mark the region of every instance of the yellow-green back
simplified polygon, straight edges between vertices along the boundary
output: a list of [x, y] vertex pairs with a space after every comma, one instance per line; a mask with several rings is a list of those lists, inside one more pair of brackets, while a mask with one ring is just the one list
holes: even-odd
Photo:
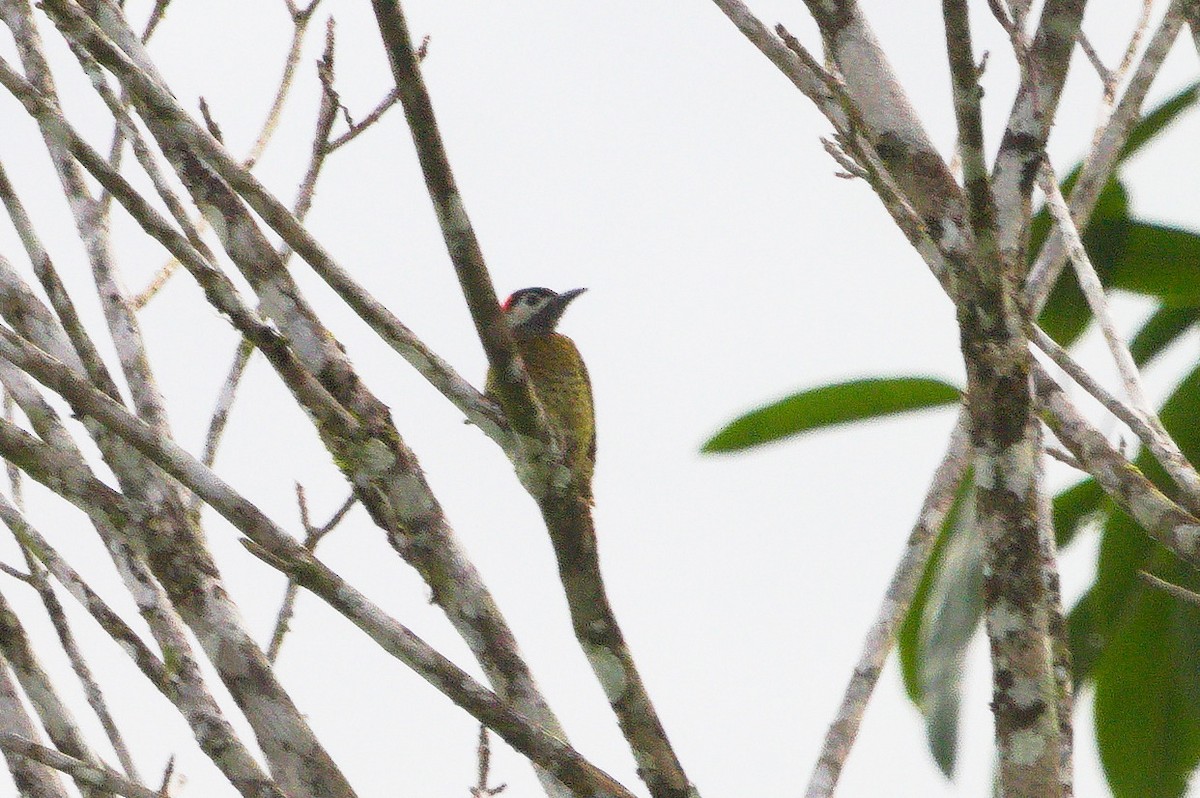
[[[590, 500], [596, 448], [594, 408], [591, 387], [585, 364], [574, 342], [564, 335], [553, 333], [516, 339], [516, 346], [523, 359], [534, 389], [563, 448], [566, 461], [575, 482]], [[494, 376], [489, 369], [486, 392], [493, 395]]]

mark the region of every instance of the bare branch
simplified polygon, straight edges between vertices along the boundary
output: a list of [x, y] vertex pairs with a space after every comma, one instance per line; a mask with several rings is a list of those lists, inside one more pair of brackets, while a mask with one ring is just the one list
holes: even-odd
[[[319, 527], [312, 526], [310, 522], [307, 502], [303, 488], [298, 483], [296, 487], [297, 501], [300, 511], [302, 524], [305, 530], [304, 549], [313, 553], [320, 541], [338, 525], [357, 501], [353, 493], [348, 497], [325, 524]], [[281, 607], [266, 652], [267, 658], [273, 663], [277, 660], [284, 638], [289, 628], [289, 624], [294, 612], [294, 607], [298, 590], [296, 581], [289, 580]]]
[[148, 42], [153, 35], [159, 25], [164, 19], [167, 8], [172, 0], [156, 0], [155, 4], [150, 13], [140, 38], [143, 43]]
[[538, 502], [556, 554], [575, 634], [608, 698], [619, 725], [639, 765], [639, 774], [655, 798], [686, 798], [693, 790], [669, 741], [610, 606], [600, 572], [596, 536], [586, 487], [553, 477], [566, 469], [562, 452], [516, 351], [508, 326], [504, 323], [492, 282], [452, 172], [401, 7], [391, 0], [373, 0], [372, 4], [432, 202], [454, 267], [496, 382], [495, 391], [518, 441], [514, 460], [525, 487]]
[[130, 798], [161, 798], [160, 794], [143, 786], [100, 764], [93, 764], [37, 744], [16, 735], [0, 733], [0, 749], [8, 753], [21, 755], [72, 776], [78, 783]]
[[[404, 16], [398, 4], [389, 0], [373, 0], [373, 7], [428, 189], [444, 239], [491, 369], [497, 376], [496, 395], [515, 434], [523, 459], [532, 464], [541, 462], [537, 472], [543, 480], [561, 455], [528, 378], [518, 360], [510, 333], [503, 321], [497, 297], [448, 160]], [[535, 497], [548, 491], [548, 485], [530, 485]]]
[[1075, 0], [1046, 0], [1038, 29], [1027, 51], [1028, 61], [992, 171], [992, 182], [997, 212], [998, 245], [1005, 258], [1023, 266], [1029, 221], [1033, 171], [1040, 160], [1055, 115], [1086, 3]]
[[[470, 421], [507, 449], [513, 445], [507, 424], [496, 408], [412, 333], [386, 307], [360, 286], [302, 226], [298, 220], [247, 171], [237, 164], [220, 145], [191, 119], [168, 92], [102, 35], [86, 18], [73, 14], [71, 6], [53, 0], [47, 8], [62, 8], [68, 17], [59, 17], [77, 26], [75, 33], [96, 48], [91, 53], [121, 78], [132, 93], [143, 97], [145, 105], [161, 115], [162, 133], [175, 137], [200, 155], [218, 172], [285, 241], [392, 347], [462, 411]], [[72, 151], [102, 184], [122, 185], [123, 181], [80, 138], [70, 135]], [[124, 201], [140, 209], [131, 213], [138, 222], [158, 217], [134, 192], [128, 192]], [[35, 94], [24, 93], [18, 97], [29, 108], [48, 113]], [[327, 352], [335, 360], [345, 359], [341, 352]], [[20, 77], [13, 75], [9, 80], [20, 89]], [[163, 241], [165, 232], [156, 231], [151, 234]], [[254, 268], [262, 268], [262, 261], [255, 261]], [[267, 258], [266, 263], [279, 260], [274, 256]], [[179, 258], [177, 250], [168, 247]]]
[[210, 467], [214, 464], [221, 436], [227, 424], [236, 392], [254, 349], [250, 340], [244, 338], [238, 345], [228, 373], [219, 393], [217, 402], [207, 430], [201, 461]]
[[1131, 35], [1125, 51], [1118, 65], [1111, 73], [1112, 87], [1106, 87], [1104, 98], [1106, 116], [1110, 113], [1115, 99], [1116, 89], [1125, 78], [1131, 66], [1143, 39], [1148, 31], [1151, 13], [1153, 9], [1153, 0], [1143, 0], [1141, 13]]
[[[0, 166], [0, 196], [20, 237], [34, 271], [49, 299], [58, 321], [47, 311], [25, 314], [38, 316], [36, 325], [44, 334], [35, 335], [17, 319], [6, 317], [13, 326], [32, 336], [43, 349], [69, 364], [76, 365], [99, 387], [112, 397], [119, 398], [120, 392], [82, 322], [53, 262], [41, 241], [2, 166]], [[6, 260], [0, 255], [0, 281], [5, 295], [16, 293], [29, 297], [32, 293]], [[12, 79], [21, 80], [0, 58], [0, 80], [9, 90], [32, 91], [32, 87], [22, 81], [13, 84]], [[20, 302], [32, 309], [34, 302]], [[19, 505], [19, 495], [13, 494]]]
[[1186, 562], [1200, 568], [1200, 521], [1167, 497], [1120, 453], [1076, 410], [1063, 390], [1038, 366], [1032, 370], [1043, 421], [1124, 512], [1129, 514], [1150, 537], [1161, 543]]
[[491, 753], [487, 731], [487, 727], [481, 724], [477, 749], [477, 783], [469, 790], [473, 798], [490, 798], [506, 790], [506, 784], [501, 784], [495, 787], [488, 787]]
[[1077, 36], [1078, 43], [1100, 78], [1104, 88], [1105, 98], [1112, 98], [1115, 94], [1115, 84], [1113, 72], [1106, 67], [1095, 50], [1086, 34], [1081, 30]]
[[[38, 119], [43, 140], [57, 171], [62, 189], [68, 199], [80, 237], [86, 246], [86, 251], [111, 337], [137, 412], [150, 423], [169, 435], [164, 402], [153, 377], [137, 318], [123, 293], [107, 229], [98, 223], [102, 216], [97, 202], [88, 193], [82, 170], [61, 141], [54, 129], [47, 127], [44, 116]], [[11, 30], [29, 83], [52, 109], [58, 108], [55, 85], [44, 54], [28, 0], [4, 0], [0, 5], [0, 16]]]
[[[252, 541], [251, 551], [317, 594], [395, 656], [568, 787], [586, 793], [607, 793], [620, 798], [632, 798], [631, 794], [554, 735], [540, 729], [380, 609], [281, 530], [257, 508], [173, 442], [158, 435], [145, 424], [66, 369], [0, 327], [0, 354], [51, 384], [77, 411], [101, 422], [203, 498]], [[0, 456], [13, 460], [34, 479], [54, 487], [56, 492], [93, 516], [124, 528], [138, 523], [143, 510], [44, 443], [5, 422], [0, 422]]]
[[1137, 574], [1144, 582], [1152, 587], [1159, 589], [1188, 604], [1200, 607], [1200, 594], [1176, 584], [1164, 580], [1146, 571], [1141, 571]]
[[82, 686], [87, 700], [103, 729], [119, 760], [125, 775], [136, 781], [141, 781], [124, 739], [113, 718], [103, 693], [79, 647], [64, 610], [48, 580], [46, 570], [27, 544], [22, 546], [31, 575], [31, 583], [37, 591], [58, 636], [61, 645]]
[[830, 139], [823, 137], [820, 140], [825, 151], [845, 170], [836, 176], [848, 179], [857, 178], [866, 178], [870, 177], [870, 172], [856, 162], [840, 147]]
[[[4, 596], [0, 592], [0, 662], [14, 673], [39, 720], [57, 748], [94, 766], [101, 766], [102, 762], [88, 745], [73, 715], [38, 658], [24, 626]], [[78, 781], [77, 785], [86, 796], [88, 787], [86, 782]]]
[[347, 118], [349, 129], [344, 133], [328, 142], [326, 148], [328, 152], [333, 152], [356, 138], [372, 126], [389, 110], [400, 100], [399, 89], [393, 88], [371, 111], [358, 122], [352, 122]]
[[866, 636], [861, 654], [825, 739], [805, 794], [806, 798], [832, 798], [847, 757], [855, 741], [866, 708], [895, 640], [896, 633], [911, 604], [933, 547], [971, 460], [967, 414], [963, 412], [951, 434], [946, 453], [936, 470], [904, 552], [894, 572], [875, 620]]
[[157, 598], [153, 576], [137, 568], [136, 561], [130, 561], [134, 581], [140, 588], [142, 614], [163, 649], [171, 652], [171, 669], [154, 653], [115, 611], [106, 604], [19, 511], [0, 496], [0, 517], [28, 550], [33, 551], [50, 572], [132, 660], [149, 682], [173, 704], [188, 723], [201, 749], [206, 752], [229, 781], [246, 798], [282, 798], [283, 794], [260, 768], [254, 757], [241, 742], [206, 685], [188, 639], [165, 605], [167, 601]]
[[1063, 449], [1053, 446], [1047, 445], [1045, 449], [1046, 454], [1056, 460], [1070, 467], [1082, 472], [1086, 473], [1082, 464], [1072, 455]]
[[[1136, 122], [1146, 95], [1153, 80], [1182, 26], [1184, 9], [1193, 0], [1172, 0], [1158, 28], [1150, 39], [1142, 58], [1116, 108], [1096, 137], [1096, 142], [1084, 162], [1069, 199], [1072, 218], [1079, 229], [1084, 229], [1103, 188], [1112, 174], [1133, 126]], [[1043, 306], [1067, 258], [1067, 250], [1061, 233], [1055, 228], [1047, 238], [1027, 278], [1025, 289], [1024, 304], [1033, 311], [1031, 318]]]
[[[265, 151], [278, 127], [287, 100], [293, 87], [307, 29], [313, 15], [322, 0], [313, 0], [303, 9], [298, 9], [291, 0], [287, 0], [288, 11], [293, 24], [292, 36], [285, 59], [283, 71], [270, 107], [255, 139], [242, 161], [242, 165], [248, 169], [253, 168]], [[179, 265], [177, 261], [173, 260], [163, 265], [149, 284], [132, 299], [135, 308], [144, 307], [170, 279]], [[210, 125], [210, 131], [217, 127], [211, 118], [207, 104], [201, 99], [201, 110], [205, 119]], [[156, 15], [161, 13], [159, 6], [164, 10], [168, 0], [159, 0], [151, 17], [151, 23], [157, 24]], [[143, 41], [147, 40], [153, 25], [148, 25]]]
[[985, 545], [984, 584], [985, 614], [993, 665], [993, 710], [999, 759], [999, 790], [1011, 798], [1047, 798], [1064, 795], [1061, 730], [1058, 706], [1043, 699], [1055, 683], [1050, 641], [1051, 599], [1043, 569], [1057, 566], [1042, 559], [1039, 468], [1041, 445], [1028, 376], [1031, 361], [1017, 293], [1019, 267], [1015, 253], [1001, 249], [996, 206], [984, 159], [978, 84], [966, 0], [942, 0], [970, 230], [974, 240], [967, 268], [956, 270], [954, 296], [967, 375], [967, 397], [971, 440], [975, 447], [976, 523]]
[[1200, 476], [1163, 426], [1142, 387], [1140, 374], [1128, 347], [1118, 330], [1110, 312], [1103, 287], [1071, 218], [1066, 202], [1059, 190], [1053, 171], [1045, 161], [1038, 178], [1055, 222], [1063, 237], [1076, 272], [1079, 284], [1107, 343], [1132, 405], [1132, 413], [1140, 422], [1131, 426], [1184, 492], [1189, 508], [1200, 508]]
[[[22, 786], [22, 798], [68, 798], [68, 792], [60, 777], [58, 772], [17, 752], [11, 751], [0, 745], [14, 782]], [[29, 716], [6, 667], [0, 666], [0, 740], [11, 735], [20, 739], [37, 739], [39, 734], [35, 724]]]
[[292, 12], [293, 29], [291, 41], [285, 59], [283, 71], [276, 92], [258, 135], [242, 161], [246, 169], [252, 168], [262, 155], [278, 127], [287, 100], [294, 82], [302, 51], [304, 39], [309, 24], [321, 0], [313, 0], [304, 10]]

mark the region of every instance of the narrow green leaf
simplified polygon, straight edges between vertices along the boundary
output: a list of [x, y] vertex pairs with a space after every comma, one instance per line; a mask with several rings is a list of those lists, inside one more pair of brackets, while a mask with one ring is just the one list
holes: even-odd
[[[1147, 587], [1137, 577], [1138, 570], [1148, 570], [1185, 587], [1200, 588], [1200, 575], [1150, 538], [1125, 513], [1114, 511], [1104, 529], [1095, 583], [1071, 613], [1070, 626], [1077, 679], [1095, 680], [1096, 733], [1103, 764], [1115, 797], [1172, 798], [1183, 794], [1190, 774], [1200, 760], [1200, 659], [1194, 655], [1200, 648], [1200, 610]], [[1195, 462], [1200, 451], [1200, 372], [1197, 368], [1184, 379], [1163, 406], [1159, 416], [1188, 459]], [[1135, 464], [1164, 491], [1173, 490], [1161, 468], [1143, 453]]]
[[973, 534], [974, 512], [962, 513], [961, 530], [951, 540], [942, 558], [939, 573], [927, 606], [926, 634], [920, 661], [920, 675], [925, 697], [926, 736], [935, 761], [947, 777], [953, 774], [956, 759], [960, 700], [966, 650], [978, 630], [983, 610], [983, 565], [984, 549], [980, 536]]
[[[1190, 775], [1200, 759], [1200, 657], [1200, 608], [1179, 601], [1159, 590], [1141, 586], [1127, 610], [1129, 618], [1120, 635], [1114, 637], [1097, 671], [1095, 701], [1096, 736], [1105, 773], [1115, 798], [1178, 798], [1186, 793]], [[1176, 561], [1166, 559], [1164, 578], [1194, 589], [1200, 588], [1200, 580], [1193, 570]]]
[[1070, 649], [1073, 680], [1076, 695], [1079, 695], [1084, 683], [1091, 679], [1096, 663], [1104, 649], [1104, 641], [1099, 632], [1100, 621], [1097, 615], [1096, 602], [1090, 588], [1077, 602], [1067, 615], [1068, 644]]
[[1128, 515], [1114, 508], [1105, 524], [1101, 538], [1096, 577], [1091, 587], [1071, 611], [1068, 620], [1074, 678], [1077, 686], [1093, 678], [1096, 665], [1107, 654], [1109, 642], [1120, 636], [1128, 619], [1127, 609], [1140, 587], [1137, 572], [1148, 565], [1156, 546]]
[[959, 519], [964, 507], [974, 504], [973, 472], [969, 467], [959, 486], [954, 500], [943, 522], [906, 615], [902, 622], [897, 636], [899, 661], [902, 678], [909, 699], [919, 708], [924, 705], [925, 698], [924, 689], [919, 675], [927, 605], [940, 568], [941, 559], [950, 540], [960, 528]]
[[960, 402], [960, 389], [948, 383], [932, 378], [899, 377], [895, 378], [872, 378], [828, 385], [801, 392], [751, 411], [729, 423], [703, 445], [702, 452], [724, 452], [737, 451], [825, 427], [892, 415], [903, 412], [954, 404]]
[[[1076, 340], [1090, 321], [1091, 315], [1070, 269], [1066, 269], [1056, 284], [1039, 319], [1040, 326], [1061, 345], [1068, 346]], [[1160, 133], [1182, 113], [1194, 105], [1200, 97], [1200, 83], [1193, 84], [1144, 115], [1133, 127], [1120, 156], [1121, 161], [1134, 154]], [[1128, 200], [1117, 180], [1110, 180], [1105, 187], [1097, 206], [1085, 228], [1085, 244], [1103, 278], [1103, 264], [1113, 262], [1112, 252], [1105, 248], [1114, 243], [1111, 235], [1117, 231], [1111, 228], [1105, 240], [1088, 240], [1088, 232], [1105, 221], [1115, 221], [1128, 218]], [[1039, 252], [1051, 225], [1048, 212], [1043, 208], [1031, 219], [1029, 255], [1031, 259]], [[1063, 194], [1069, 196], [1081, 170], [1078, 163], [1061, 183]]]
[[[1107, 283], [1108, 274], [1114, 267], [1116, 259], [1125, 248], [1125, 237], [1129, 220], [1129, 201], [1127, 191], [1119, 181], [1111, 179], [1102, 192], [1083, 237], [1085, 246], [1103, 282]], [[1081, 335], [1091, 321], [1091, 311], [1079, 287], [1073, 269], [1065, 268], [1051, 292], [1039, 318], [1039, 323], [1054, 340], [1064, 347], [1069, 346]], [[1031, 224], [1031, 256], [1039, 251], [1050, 228], [1050, 218], [1047, 210], [1043, 207], [1034, 217]], [[1078, 168], [1062, 183], [1065, 192], [1074, 181], [1078, 172]]]
[[1061, 273], [1050, 294], [1039, 318], [1039, 324], [1048, 335], [1063, 347], [1069, 347], [1083, 334], [1092, 318], [1092, 313], [1080, 288], [1074, 271], [1068, 268]]
[[968, 474], [946, 519], [914, 600], [900, 630], [899, 651], [901, 668], [909, 695], [925, 717], [927, 742], [935, 761], [947, 777], [952, 775], [956, 760], [963, 667], [967, 647], [977, 631], [982, 615], [982, 542], [973, 532], [975, 495], [972, 476]]
[[1107, 504], [1103, 490], [1094, 479], [1088, 478], [1060, 492], [1052, 500], [1052, 514], [1057, 544], [1060, 548], [1067, 545], [1074, 539], [1077, 532], [1096, 514], [1106, 508]]
[[1138, 121], [1132, 129], [1120, 156], [1120, 160], [1124, 160], [1137, 151], [1156, 136], [1182, 113], [1196, 103], [1200, 96], [1200, 82], [1192, 84], [1147, 113]]
[[1130, 342], [1130, 350], [1137, 365], [1144, 366], [1190, 329], [1200, 318], [1200, 310], [1188, 307], [1181, 308], [1167, 307], [1160, 307], [1143, 325]]
[[1121, 249], [1118, 253], [1107, 282], [1113, 287], [1160, 297], [1167, 306], [1200, 306], [1200, 235], [1190, 231], [1154, 224], [1133, 221], [1129, 223]]

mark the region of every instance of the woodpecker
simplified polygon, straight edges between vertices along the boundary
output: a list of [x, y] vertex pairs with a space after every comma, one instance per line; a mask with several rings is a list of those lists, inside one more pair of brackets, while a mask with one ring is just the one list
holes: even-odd
[[[591, 487], [596, 449], [594, 406], [590, 381], [585, 364], [574, 342], [555, 329], [569, 303], [587, 289], [580, 288], [558, 293], [541, 286], [517, 290], [502, 305], [503, 312], [536, 394], [545, 412], [549, 423], [560, 444], [574, 484], [588, 502], [592, 500]], [[489, 369], [486, 392], [494, 396], [495, 374]]]

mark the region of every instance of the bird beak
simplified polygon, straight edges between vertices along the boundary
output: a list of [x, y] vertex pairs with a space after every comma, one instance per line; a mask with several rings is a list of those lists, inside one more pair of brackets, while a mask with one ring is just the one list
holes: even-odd
[[585, 288], [576, 288], [564, 292], [559, 295], [559, 306], [563, 308], [575, 298], [588, 290]]
[[553, 332], [571, 301], [587, 290], [584, 288], [576, 288], [560, 293], [545, 309], [545, 326]]

